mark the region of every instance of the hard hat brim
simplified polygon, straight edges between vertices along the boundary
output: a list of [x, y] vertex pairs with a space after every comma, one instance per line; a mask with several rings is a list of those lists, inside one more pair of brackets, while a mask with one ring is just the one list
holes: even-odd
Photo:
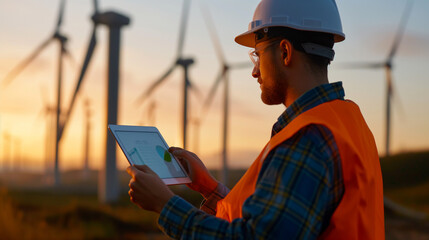
[[[247, 47], [254, 48], [255, 46], [255, 32], [256, 32], [266, 27], [284, 27], [286, 26], [278, 25], [279, 26], [273, 25], [269, 25], [271, 26], [260, 26], [247, 31], [235, 37], [235, 42], [239, 44]], [[345, 40], [345, 36], [344, 34], [340, 32], [336, 33], [328, 32], [326, 33], [330, 33], [334, 35], [334, 42], [336, 43]], [[303, 31], [307, 31], [302, 29], [294, 28], [294, 29]], [[310, 31], [312, 30], [307, 30]]]

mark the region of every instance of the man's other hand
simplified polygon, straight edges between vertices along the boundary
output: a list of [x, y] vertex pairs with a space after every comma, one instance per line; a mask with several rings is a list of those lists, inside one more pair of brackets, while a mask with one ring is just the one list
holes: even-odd
[[169, 189], [156, 173], [151, 170], [148, 166], [144, 165], [135, 165], [127, 167], [127, 171], [132, 178], [129, 183], [130, 190], [129, 191], [130, 200], [141, 208], [143, 209], [160, 213], [163, 208], [168, 201], [174, 196], [173, 192]]
[[181, 164], [184, 167], [192, 181], [193, 182], [186, 185], [193, 190], [198, 192], [202, 194], [206, 198], [214, 191], [218, 184], [217, 180], [209, 173], [203, 162], [199, 159], [197, 155], [181, 148], [174, 147], [170, 147], [169, 150]]

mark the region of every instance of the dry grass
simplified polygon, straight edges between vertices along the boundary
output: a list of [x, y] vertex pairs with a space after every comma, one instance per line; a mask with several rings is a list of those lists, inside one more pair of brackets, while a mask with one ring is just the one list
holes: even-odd
[[418, 211], [424, 212], [429, 215], [429, 151], [419, 152], [403, 153], [381, 159], [381, 164], [383, 175], [384, 192], [386, 196], [398, 203]]
[[[66, 184], [60, 188], [44, 187], [9, 187], [9, 191], [0, 184], [0, 239], [14, 240], [41, 239], [45, 240], [54, 239], [153, 239], [169, 239], [161, 233], [157, 226], [157, 214], [142, 210], [130, 202], [127, 193], [122, 189], [119, 201], [114, 204], [102, 204], [98, 201], [96, 188], [78, 187], [81, 183]], [[191, 193], [183, 187], [174, 186], [173, 191], [184, 196], [187, 200], [199, 204], [201, 197], [195, 193]]]
[[58, 239], [58, 236], [65, 236], [61, 239], [83, 239], [83, 234], [80, 228], [70, 232], [66, 229], [60, 229], [52, 227], [46, 221], [33, 219], [29, 222], [24, 211], [17, 208], [12, 202], [5, 188], [0, 188], [0, 206], [2, 206], [2, 211], [0, 211], [0, 230], [2, 239], [19, 240], [46, 239]]

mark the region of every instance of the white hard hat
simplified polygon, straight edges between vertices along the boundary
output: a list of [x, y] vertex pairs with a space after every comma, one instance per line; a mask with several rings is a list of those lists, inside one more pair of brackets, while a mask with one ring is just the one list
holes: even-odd
[[272, 27], [286, 27], [298, 30], [328, 33], [333, 34], [335, 42], [342, 42], [345, 38], [345, 34], [343, 33], [341, 21], [337, 6], [335, 0], [262, 0], [257, 7], [253, 17], [253, 21], [249, 24], [248, 31], [237, 36], [235, 40], [238, 44], [250, 47], [255, 47], [255, 38], [254, 33], [262, 29]]

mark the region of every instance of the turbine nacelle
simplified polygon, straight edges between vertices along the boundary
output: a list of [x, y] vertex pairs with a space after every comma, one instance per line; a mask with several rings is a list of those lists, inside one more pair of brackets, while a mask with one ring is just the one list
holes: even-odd
[[389, 62], [386, 62], [384, 66], [389, 69], [392, 69], [393, 67], [393, 65], [391, 61], [387, 61]]
[[65, 43], [69, 40], [68, 39], [65, 35], [60, 34], [59, 32], [55, 32], [53, 36], [52, 37], [53, 39], [57, 39], [58, 40], [62, 43], [64, 44]]
[[125, 25], [129, 25], [130, 21], [130, 18], [126, 16], [116, 12], [110, 11], [106, 11], [108, 12], [100, 13], [96, 13], [91, 17], [92, 21], [96, 24], [102, 24], [107, 25], [111, 27], [120, 27]]
[[177, 58], [176, 64], [184, 67], [189, 67], [191, 65], [195, 63], [194, 59], [190, 58], [179, 58], [178, 60]]

